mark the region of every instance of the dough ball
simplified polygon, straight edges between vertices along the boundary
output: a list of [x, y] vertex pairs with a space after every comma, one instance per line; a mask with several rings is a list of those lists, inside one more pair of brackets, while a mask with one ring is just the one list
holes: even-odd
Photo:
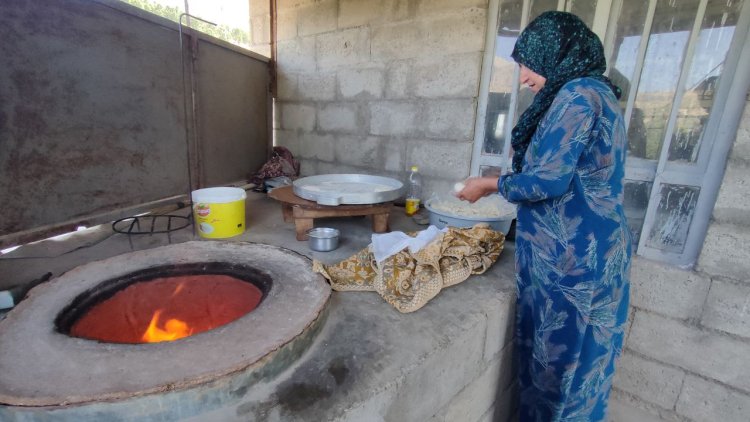
[[461, 182], [459, 182], [454, 185], [454, 190], [455, 192], [459, 192], [463, 190], [465, 188], [465, 184]]

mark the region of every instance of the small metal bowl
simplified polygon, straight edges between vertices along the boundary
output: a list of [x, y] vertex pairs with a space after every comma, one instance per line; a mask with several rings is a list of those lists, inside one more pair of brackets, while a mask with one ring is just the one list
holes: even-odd
[[324, 252], [331, 251], [337, 248], [339, 243], [339, 230], [332, 228], [318, 227], [320, 228], [314, 228], [307, 231], [308, 239], [308, 243], [311, 250]]

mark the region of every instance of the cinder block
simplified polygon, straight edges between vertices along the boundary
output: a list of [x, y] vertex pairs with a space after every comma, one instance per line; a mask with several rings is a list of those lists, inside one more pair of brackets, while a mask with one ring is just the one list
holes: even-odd
[[705, 306], [703, 316], [700, 322], [705, 326], [717, 329], [743, 337], [750, 338], [750, 285], [742, 283], [735, 283], [722, 280], [714, 279]]
[[251, 44], [250, 46], [250, 50], [265, 57], [270, 57], [271, 55], [271, 48], [270, 44]]
[[306, 134], [301, 134], [299, 140], [301, 152], [301, 157], [309, 159], [315, 159], [330, 162], [334, 160], [335, 154], [335, 139], [333, 135], [321, 135], [314, 133], [304, 133]]
[[302, 177], [320, 174], [322, 174], [325, 172], [319, 172], [317, 167], [319, 162], [315, 160], [306, 159], [299, 157], [300, 165], [300, 174]]
[[367, 62], [370, 58], [370, 30], [366, 27], [360, 27], [317, 36], [317, 40], [315, 49], [317, 57], [317, 62], [319, 67], [324, 68], [338, 67], [355, 65]]
[[629, 306], [625, 330], [625, 340], [623, 345], [623, 349], [627, 346], [627, 342], [629, 338], [631, 332], [633, 320], [636, 312], [636, 308], [632, 306]]
[[297, 28], [297, 9], [292, 9], [290, 10], [280, 10], [277, 14], [277, 40], [278, 42], [291, 40], [297, 37], [298, 33]]
[[464, 179], [469, 172], [470, 168], [471, 150], [472, 144], [465, 142], [427, 141], [409, 141], [407, 148], [408, 163], [418, 165], [421, 171], [428, 179], [437, 178], [452, 182], [451, 186], [458, 180]]
[[647, 412], [647, 411], [622, 402], [618, 400], [610, 400], [608, 408], [608, 422], [665, 422], [662, 418], [657, 415]]
[[657, 405], [671, 410], [677, 401], [685, 374], [683, 371], [652, 361], [644, 359], [631, 353], [625, 352], [617, 363], [614, 384], [618, 388], [631, 394], [643, 400]]
[[289, 41], [277, 42], [277, 48], [279, 67], [279, 71], [300, 71], [311, 72], [315, 70], [315, 37], [306, 37]]
[[750, 173], [750, 161], [732, 160], [727, 166], [722, 182], [721, 188], [715, 204], [712, 217], [716, 222], [722, 224], [732, 224], [750, 228], [750, 183], [747, 179], [747, 174]]
[[665, 409], [647, 402], [645, 402], [634, 396], [615, 387], [611, 391], [608, 410], [608, 421], [613, 422], [686, 422], [684, 418], [676, 414], [673, 410]]
[[490, 301], [489, 306], [484, 306], [484, 311], [487, 318], [487, 330], [483, 357], [486, 361], [490, 361], [498, 354], [512, 346], [512, 342], [514, 335], [515, 307], [515, 303], [514, 299], [508, 296], [504, 296], [499, 299]]
[[249, 2], [250, 14], [252, 17], [264, 15], [265, 16], [270, 16], [270, 2], [259, 2]]
[[324, 131], [340, 132], [353, 133], [359, 131], [361, 122], [358, 116], [358, 105], [355, 103], [337, 103], [326, 105], [318, 109], [318, 120], [319, 128]]
[[464, 9], [473, 7], [482, 8], [487, 7], [488, 0], [432, 0], [419, 2], [417, 9], [417, 18], [430, 17], [434, 17], [437, 15], [447, 15], [454, 14], [463, 10]]
[[266, 44], [270, 42], [270, 16], [266, 15], [262, 15], [251, 18], [251, 30], [252, 38], [251, 42], [254, 44]]
[[679, 402], [676, 407], [677, 413], [697, 422], [744, 422], [750, 419], [750, 395], [739, 393], [716, 383], [710, 382], [688, 374]]
[[405, 102], [383, 101], [381, 102], [370, 102], [370, 133], [374, 135], [413, 135], [417, 132], [416, 125], [419, 112], [419, 105], [413, 102]]
[[426, 136], [433, 138], [449, 139], [460, 141], [470, 142], [473, 138], [476, 103], [474, 99], [460, 99], [458, 100], [434, 100], [426, 102], [426, 126], [425, 130]]
[[371, 168], [384, 168], [380, 162], [382, 156], [381, 149], [382, 139], [377, 137], [367, 137], [363, 139], [362, 137], [339, 136], [337, 146], [336, 157], [337, 161], [347, 164], [363, 166]]
[[446, 422], [457, 421], [478, 421], [495, 403], [501, 396], [506, 387], [500, 382], [505, 373], [511, 372], [511, 360], [504, 356], [513, 354], [509, 347], [504, 354], [491, 361], [484, 371], [453, 398], [447, 406], [438, 412], [442, 420]]
[[338, 26], [340, 29], [353, 27], [380, 22], [381, 22], [384, 10], [383, 0], [339, 0]]
[[631, 271], [631, 304], [635, 307], [681, 319], [699, 318], [711, 283], [709, 279], [693, 271], [682, 270], [675, 267], [636, 257], [632, 260]]
[[710, 224], [698, 262], [698, 269], [709, 274], [733, 278], [744, 281], [750, 273], [750, 250], [747, 246], [750, 242], [750, 231], [749, 227], [727, 224], [719, 224], [715, 222]]
[[338, 6], [336, 0], [323, 0], [304, 7], [300, 8], [298, 12], [298, 31], [300, 36], [307, 36], [336, 30], [337, 26], [337, 16]]
[[399, 61], [391, 62], [386, 70], [386, 97], [392, 99], [407, 98], [410, 94], [408, 90], [408, 81], [409, 73], [411, 68], [410, 61], [405, 60], [403, 61]]
[[299, 89], [298, 94], [301, 99], [306, 99], [320, 101], [332, 100], [335, 98], [336, 82], [336, 78], [334, 73], [306, 73], [299, 75]]
[[474, 53], [446, 56], [442, 55], [420, 60], [414, 66], [413, 72], [414, 92], [417, 96], [429, 98], [464, 97], [476, 97], [478, 93], [479, 81], [482, 58], [482, 53]]
[[297, 10], [297, 9], [314, 4], [317, 0], [277, 0], [276, 8], [280, 11]]
[[741, 365], [737, 362], [745, 362], [750, 354], [750, 342], [741, 341], [732, 337], [703, 329], [644, 311], [639, 311], [636, 315], [628, 344], [629, 348], [643, 355], [665, 363], [669, 363], [703, 376], [717, 380], [745, 391], [750, 391], [750, 365]]
[[297, 131], [291, 130], [274, 130], [275, 142], [276, 145], [283, 146], [289, 149], [297, 159], [300, 155], [301, 151]]
[[423, 55], [422, 49], [423, 49], [426, 36], [423, 32], [421, 26], [414, 22], [407, 22], [393, 25], [386, 25], [373, 28], [372, 32], [371, 43], [372, 59], [376, 61], [389, 62], [394, 60], [411, 58]]
[[[363, 169], [362, 167], [358, 166], [347, 165], [339, 162], [318, 162], [316, 168], [318, 172], [317, 174], [353, 174], [362, 173]], [[370, 171], [369, 174], [379, 175], [377, 171]]]
[[355, 98], [379, 98], [383, 97], [384, 85], [383, 69], [347, 69], [338, 71], [339, 92], [342, 98], [346, 99]]
[[315, 107], [310, 105], [289, 103], [279, 103], [278, 107], [281, 124], [280, 129], [298, 129], [306, 131], [313, 131], [315, 124]]
[[469, 8], [440, 19], [425, 21], [425, 31], [431, 35], [425, 48], [433, 53], [447, 54], [470, 52], [483, 52], [484, 46], [487, 20], [486, 16], [487, 10], [483, 8]]
[[[406, 154], [406, 147], [403, 141], [397, 140], [392, 140], [388, 141], [385, 141], [384, 148], [384, 167], [385, 171], [403, 173], [405, 169], [404, 159]], [[404, 174], [400, 174], [398, 178], [400, 179]]]
[[299, 98], [298, 89], [298, 76], [296, 73], [288, 72], [277, 72], [277, 100], [294, 100]]
[[484, 367], [484, 362], [482, 358], [482, 342], [486, 328], [483, 317], [471, 326], [467, 325], [467, 329], [450, 343], [443, 346], [442, 350], [436, 350], [430, 355], [418, 366], [405, 375], [403, 384], [399, 386], [399, 392], [384, 418], [389, 421], [413, 421], [426, 420], [434, 414], [436, 409], [440, 408], [446, 404], [479, 374]]
[[750, 163], [750, 99], [745, 104], [743, 115], [741, 119], [740, 126], [729, 157], [730, 166], [736, 163], [742, 163], [746, 164]]
[[468, 52], [481, 52], [484, 47], [486, 9], [472, 8], [442, 18], [436, 19], [403, 22], [374, 28], [372, 38], [372, 54], [373, 60], [388, 62], [393, 60]]

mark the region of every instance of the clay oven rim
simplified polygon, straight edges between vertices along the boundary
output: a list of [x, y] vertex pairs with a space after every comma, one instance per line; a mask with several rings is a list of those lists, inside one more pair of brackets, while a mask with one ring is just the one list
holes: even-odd
[[[274, 352], [282, 348], [317, 322], [330, 296], [330, 287], [319, 274], [312, 272], [310, 260], [290, 250], [269, 245], [240, 242], [194, 241], [125, 254], [83, 265], [33, 289], [28, 297], [0, 323], [0, 403], [19, 406], [51, 406], [119, 399], [190, 387], [212, 381], [239, 371], [251, 371], [274, 359]], [[265, 298], [255, 310], [226, 325], [176, 341], [148, 344], [123, 344], [105, 343], [73, 337], [60, 333], [55, 325], [57, 316], [78, 297], [102, 283], [147, 268], [162, 266], [166, 263], [178, 265], [204, 263], [208, 261], [226, 262], [261, 269], [274, 280]]]

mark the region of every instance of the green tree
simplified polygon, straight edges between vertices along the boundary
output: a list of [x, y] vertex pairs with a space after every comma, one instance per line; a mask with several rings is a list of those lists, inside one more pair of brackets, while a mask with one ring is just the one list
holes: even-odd
[[[191, 20], [190, 27], [198, 31], [240, 46], [247, 47], [250, 45], [250, 35], [248, 29], [237, 28], [224, 25], [213, 26], [197, 20]], [[179, 23], [179, 16], [184, 12], [180, 8], [168, 6], [149, 0], [121, 0], [150, 13], [160, 16], [175, 22]]]

